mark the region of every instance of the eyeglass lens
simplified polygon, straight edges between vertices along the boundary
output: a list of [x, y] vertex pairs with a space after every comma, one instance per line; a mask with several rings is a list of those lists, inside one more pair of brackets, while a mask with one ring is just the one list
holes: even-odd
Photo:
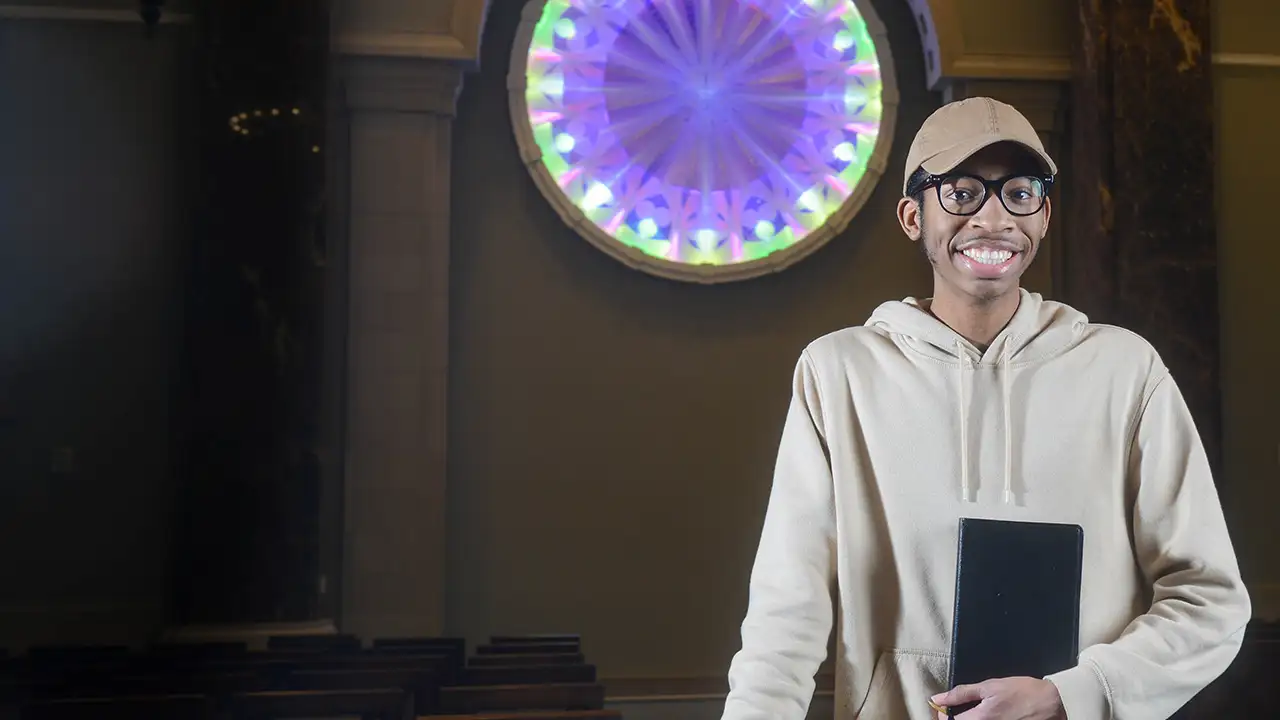
[[[988, 188], [996, 183], [969, 176], [946, 177], [938, 186], [939, 198], [943, 208], [954, 215], [972, 215], [982, 207], [987, 196]], [[1030, 176], [1016, 176], [1005, 179], [1000, 187], [1000, 198], [1006, 209], [1013, 215], [1030, 215], [1039, 211], [1043, 205], [1045, 194], [1044, 182], [1039, 178]]]

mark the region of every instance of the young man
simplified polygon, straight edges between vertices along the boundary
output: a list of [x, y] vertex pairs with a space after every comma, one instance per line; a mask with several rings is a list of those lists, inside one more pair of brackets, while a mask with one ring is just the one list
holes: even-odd
[[[1148, 342], [1124, 329], [1092, 323], [1074, 309], [1020, 289], [1019, 278], [1035, 257], [1052, 215], [1048, 192], [1057, 169], [1027, 120], [1013, 108], [984, 97], [946, 105], [926, 120], [909, 150], [898, 220], [934, 266], [933, 298], [883, 303], [864, 326], [841, 330], [813, 342], [799, 358], [741, 632], [742, 646], [731, 663], [724, 720], [802, 720], [835, 622], [836, 719], [933, 719], [930, 701], [946, 708], [981, 701], [959, 717], [971, 720], [1151, 720], [1168, 717], [1222, 672], [1236, 656], [1251, 610], [1199, 436], [1174, 380]], [[1085, 536], [1079, 664], [1047, 678], [994, 678], [975, 686], [947, 688], [958, 519], [964, 516], [1080, 524]]]

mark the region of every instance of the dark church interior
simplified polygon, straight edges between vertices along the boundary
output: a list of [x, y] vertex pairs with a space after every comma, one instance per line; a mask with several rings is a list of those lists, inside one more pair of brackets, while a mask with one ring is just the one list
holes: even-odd
[[[622, 165], [612, 186], [581, 180], [624, 149], [678, 179], [707, 157], [726, 188], [752, 171], [709, 132], [687, 141], [663, 122], [627, 136], [624, 119], [645, 92], [640, 62], [665, 63], [618, 23], [664, 24], [662, 3], [768, 16], [779, 0], [0, 0], [0, 308], [0, 554], [0, 719], [435, 718], [442, 720], [717, 720], [723, 711], [796, 357], [814, 337], [862, 323], [881, 301], [929, 295], [932, 271], [897, 225], [900, 174], [913, 133], [942, 104], [983, 95], [1018, 107], [1060, 164], [1052, 226], [1022, 286], [1148, 338], [1179, 382], [1207, 453], [1254, 614], [1235, 662], [1173, 716], [1185, 720], [1280, 717], [1270, 688], [1280, 676], [1280, 562], [1274, 513], [1280, 502], [1280, 306], [1266, 279], [1280, 259], [1269, 212], [1280, 184], [1280, 4], [1272, 0], [800, 0], [846, 14], [849, 29], [777, 51], [800, 69], [836, 67], [874, 97], [849, 124], [861, 141], [833, 148], [848, 170], [826, 193], [727, 203], [747, 237], [689, 226], [688, 257], [679, 251], [680, 202], [651, 199]], [[592, 54], [607, 31], [635, 45], [625, 63], [573, 79], [555, 63], [605, 64]], [[846, 717], [831, 657], [818, 671], [808, 719]], [[778, 223], [790, 204], [827, 203], [810, 225]], [[597, 102], [614, 129], [555, 119]], [[564, 83], [594, 79], [623, 89], [594, 98]], [[811, 92], [815, 74], [787, 92]]]

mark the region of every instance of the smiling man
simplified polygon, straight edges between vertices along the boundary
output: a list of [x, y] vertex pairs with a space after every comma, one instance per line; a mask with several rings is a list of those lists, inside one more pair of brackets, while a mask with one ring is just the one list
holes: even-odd
[[[957, 716], [971, 720], [1150, 720], [1168, 717], [1222, 672], [1236, 656], [1251, 610], [1203, 448], [1178, 386], [1150, 344], [1128, 330], [1093, 323], [1069, 306], [1045, 300], [1019, 286], [1049, 227], [1056, 167], [1027, 120], [1013, 108], [986, 97], [947, 104], [927, 119], [908, 152], [898, 219], [934, 267], [933, 297], [884, 303], [863, 326], [838, 331], [811, 343], [799, 358], [741, 631], [742, 646], [730, 665], [724, 720], [798, 720], [805, 719], [831, 631], [835, 629], [836, 719], [923, 720], [935, 717], [933, 706], [978, 705]], [[992, 678], [978, 685], [946, 688], [958, 525], [961, 516], [1068, 523], [1083, 526], [1085, 554], [1078, 663], [1048, 677]]]

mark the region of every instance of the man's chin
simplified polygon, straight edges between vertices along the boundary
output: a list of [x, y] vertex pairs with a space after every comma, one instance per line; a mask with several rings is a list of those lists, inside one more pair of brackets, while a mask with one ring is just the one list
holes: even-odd
[[995, 301], [1012, 293], [1016, 293], [1020, 285], [1020, 272], [1006, 274], [996, 278], [989, 278], [977, 277], [966, 274], [953, 274], [950, 281], [963, 295], [967, 295], [976, 302], [984, 304]]

